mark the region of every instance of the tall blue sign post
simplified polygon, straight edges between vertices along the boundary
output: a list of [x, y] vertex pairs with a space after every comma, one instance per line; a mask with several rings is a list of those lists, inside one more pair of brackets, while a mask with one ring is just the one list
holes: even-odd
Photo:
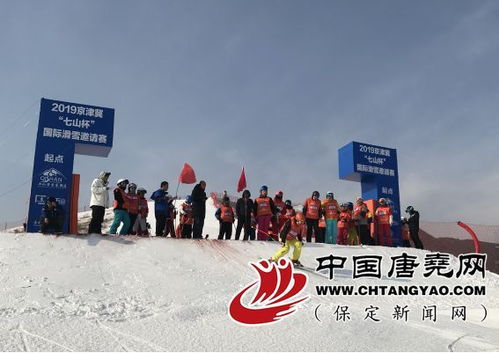
[[361, 182], [362, 198], [366, 200], [384, 198], [391, 201], [393, 208], [393, 224], [392, 228], [393, 240], [393, 246], [402, 246], [400, 221], [401, 219], [398, 174], [397, 156], [396, 149], [356, 142], [354, 141], [340, 148], [338, 152], [339, 158], [339, 179]]
[[65, 223], [62, 231], [68, 233], [69, 212], [74, 156], [76, 154], [107, 157], [112, 147], [113, 139], [114, 115], [114, 109], [59, 101], [42, 98], [41, 103], [34, 162], [27, 228], [27, 232], [37, 232], [40, 228], [40, 218], [42, 209], [48, 197], [55, 197], [65, 211]]

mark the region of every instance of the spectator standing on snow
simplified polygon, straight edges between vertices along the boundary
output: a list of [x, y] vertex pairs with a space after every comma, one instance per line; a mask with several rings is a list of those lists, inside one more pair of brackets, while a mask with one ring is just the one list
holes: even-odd
[[139, 211], [139, 207], [140, 201], [139, 196], [136, 192], [138, 186], [134, 183], [130, 183], [128, 186], [128, 192], [126, 195], [128, 199], [128, 210], [130, 221], [130, 226], [128, 232], [128, 234], [134, 234], [133, 228], [138, 217]]
[[220, 231], [218, 237], [219, 241], [225, 238], [225, 240], [230, 240], [232, 233], [232, 228], [235, 218], [234, 212], [231, 206], [229, 197], [224, 197], [222, 203], [221, 207], [216, 211], [215, 216], [220, 223]]
[[360, 243], [364, 245], [374, 245], [370, 234], [369, 225], [369, 210], [367, 206], [362, 198], [358, 197], [356, 200], [356, 203], [354, 207], [354, 212], [353, 214], [355, 223], [360, 240]]
[[406, 209], [406, 213], [408, 213], [407, 222], [409, 229], [410, 236], [414, 243], [416, 248], [421, 249], [423, 249], [423, 244], [419, 237], [419, 212], [415, 210], [413, 206], [408, 206]]
[[109, 191], [108, 180], [111, 173], [109, 172], [102, 171], [97, 178], [92, 181], [91, 188], [90, 207], [92, 211], [91, 220], [89, 224], [88, 233], [102, 234], [102, 223], [104, 219], [105, 211], [106, 208], [109, 207]]
[[328, 191], [326, 196], [326, 200], [323, 201], [321, 205], [325, 220], [326, 224], [325, 242], [329, 244], [336, 244], [337, 238], [337, 224], [339, 212], [339, 207], [338, 202], [334, 199], [334, 195], [332, 191]]
[[375, 216], [377, 227], [377, 236], [378, 244], [382, 246], [387, 246], [391, 247], [392, 243], [391, 226], [393, 222], [392, 210], [387, 204], [386, 200], [384, 198], [380, 198], [378, 202], [379, 204], [375, 212]]
[[127, 186], [130, 182], [126, 179], [119, 179], [117, 182], [117, 187], [113, 190], [114, 196], [114, 206], [113, 204], [114, 219], [109, 231], [110, 234], [116, 234], [118, 228], [121, 223], [123, 224], [120, 230], [119, 234], [124, 235], [128, 234], [130, 223], [130, 219], [128, 213], [128, 199], [125, 191]]
[[182, 238], [192, 238], [192, 227], [193, 223], [192, 210], [192, 199], [191, 195], [188, 195], [185, 200], [185, 202], [181, 205], [180, 212], [180, 234]]
[[269, 226], [273, 217], [275, 216], [276, 212], [274, 204], [272, 199], [267, 195], [268, 191], [268, 187], [264, 185], [260, 189], [260, 196], [255, 199], [254, 206], [254, 213], [256, 216], [256, 221], [258, 229], [257, 236], [257, 240], [270, 240], [268, 232]]
[[166, 181], [162, 181], [160, 185], [160, 189], [156, 190], [151, 196], [151, 198], [155, 203], [155, 213], [156, 225], [155, 236], [164, 236], [165, 232], [166, 223], [167, 217], [169, 214], [169, 202], [168, 193], [167, 191], [170, 184]]
[[322, 243], [325, 241], [320, 237], [320, 233], [318, 227], [318, 222], [322, 215], [321, 201], [319, 200], [320, 195], [318, 191], [314, 191], [311, 197], [305, 200], [302, 212], [305, 216], [307, 228], [307, 242], [311, 242], [312, 236], [312, 231], [315, 235], [315, 243]]
[[206, 181], [202, 180], [197, 184], [195, 186], [191, 194], [192, 202], [193, 226], [193, 239], [203, 239], [202, 233], [203, 233], [204, 222], [206, 211], [206, 202], [207, 198], [205, 190], [206, 186]]
[[136, 190], [139, 197], [139, 210], [137, 218], [133, 227], [133, 232], [140, 236], [146, 236], [150, 234], [147, 227], [147, 217], [149, 212], [147, 199], [144, 197], [147, 192], [145, 188], [140, 187]]
[[235, 239], [239, 241], [241, 231], [244, 227], [244, 233], [243, 240], [254, 240], [255, 238], [254, 234], [251, 227], [252, 211], [253, 213], [254, 204], [251, 198], [250, 190], [243, 190], [242, 197], [237, 200], [236, 205], [236, 213], [238, 221], [236, 229]]
[[56, 235], [62, 234], [62, 230], [64, 223], [64, 212], [62, 208], [58, 203], [54, 197], [48, 197], [46, 204], [44, 205], [40, 219], [40, 232], [46, 235], [51, 228]]

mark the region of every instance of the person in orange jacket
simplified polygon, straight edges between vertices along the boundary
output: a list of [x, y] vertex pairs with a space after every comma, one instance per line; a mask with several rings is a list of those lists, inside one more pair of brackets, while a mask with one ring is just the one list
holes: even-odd
[[180, 234], [181, 238], [186, 238], [190, 239], [192, 236], [192, 226], [194, 220], [192, 216], [192, 200], [191, 195], [187, 195], [187, 196], [184, 202], [181, 206], [180, 213]]
[[144, 197], [147, 192], [145, 188], [139, 187], [137, 190], [137, 194], [139, 197], [139, 209], [137, 218], [133, 226], [133, 234], [136, 234], [140, 236], [148, 236], [149, 234], [147, 226], [147, 218], [149, 209], [148, 208], [148, 203], [146, 198]]
[[311, 197], [305, 200], [302, 212], [305, 216], [307, 228], [307, 242], [311, 242], [312, 232], [315, 234], [315, 243], [322, 243], [325, 241], [321, 237], [319, 231], [318, 222], [322, 215], [321, 203], [320, 198], [319, 200], [320, 195], [318, 191], [314, 191]]
[[286, 205], [284, 201], [283, 200], [283, 192], [281, 191], [277, 191], [273, 200], [276, 211], [276, 214], [274, 218], [273, 216], [272, 223], [272, 234], [275, 241], [276, 239], [277, 241], [279, 232], [283, 225], [286, 220], [284, 217], [284, 214]]
[[135, 234], [133, 230], [135, 223], [139, 213], [139, 197], [136, 192], [138, 186], [134, 183], [130, 183], [129, 185], [128, 183], [128, 191], [126, 195], [128, 199], [128, 211], [130, 222], [130, 224], [127, 235], [128, 234], [136, 235]]
[[391, 230], [390, 228], [393, 222], [392, 212], [391, 208], [387, 205], [386, 201], [383, 197], [379, 199], [379, 205], [375, 212], [375, 216], [377, 227], [377, 232], [378, 244], [383, 246], [387, 246], [392, 247], [392, 242]]
[[222, 203], [221, 207], [216, 211], [215, 216], [220, 222], [220, 231], [218, 236], [218, 240], [223, 240], [225, 235], [225, 240], [230, 240], [232, 233], [232, 227], [235, 220], [235, 215], [234, 211], [230, 205], [230, 200], [228, 197], [224, 197]]
[[337, 245], [347, 245], [348, 234], [350, 223], [352, 219], [352, 215], [345, 203], [340, 204], [340, 211], [337, 224], [338, 229], [337, 232]]
[[269, 237], [268, 231], [272, 218], [276, 215], [276, 210], [272, 199], [267, 195], [268, 191], [268, 187], [264, 185], [260, 189], [260, 196], [255, 199], [254, 206], [254, 212], [258, 229], [257, 236], [257, 240], [270, 240]]
[[326, 196], [326, 200], [323, 201], [321, 205], [325, 220], [326, 224], [325, 242], [329, 244], [336, 244], [337, 240], [337, 224], [339, 213], [339, 207], [338, 203], [334, 198], [333, 192], [329, 191]]

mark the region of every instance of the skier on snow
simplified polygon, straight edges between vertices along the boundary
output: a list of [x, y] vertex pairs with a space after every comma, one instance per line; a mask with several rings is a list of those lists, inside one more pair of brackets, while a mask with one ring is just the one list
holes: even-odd
[[290, 247], [294, 247], [293, 253], [291, 257], [293, 264], [297, 266], [301, 266], [299, 259], [301, 251], [303, 244], [302, 240], [303, 240], [302, 236], [304, 217], [302, 213], [298, 213], [290, 219], [286, 221], [280, 233], [281, 239], [283, 246], [271, 257], [270, 261], [277, 262], [277, 260], [289, 252]]

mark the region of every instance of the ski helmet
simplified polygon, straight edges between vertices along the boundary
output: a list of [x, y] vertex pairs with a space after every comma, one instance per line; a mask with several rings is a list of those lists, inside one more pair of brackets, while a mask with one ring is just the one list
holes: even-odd
[[262, 185], [264, 186], [261, 186], [260, 191], [268, 191], [268, 187], [266, 185]]
[[48, 197], [47, 200], [49, 202], [56, 202], [56, 198], [51, 196], [52, 197]]
[[118, 179], [117, 184], [118, 185], [122, 184], [123, 183], [127, 184], [129, 183], [128, 179], [125, 179], [121, 178], [123, 179]]
[[360, 197], [357, 197], [356, 199], [356, 203], [361, 204], [359, 203], [363, 203], [364, 200]]
[[378, 201], [379, 204], [384, 205], [386, 203], [386, 199], [384, 198], [380, 198]]
[[318, 191], [314, 191], [312, 194], [312, 197], [314, 197], [314, 196], [318, 198], [320, 197], [320, 193]]
[[134, 183], [129, 183], [128, 186], [129, 189], [136, 189], [137, 187], [138, 186]]
[[406, 213], [410, 213], [414, 211], [414, 210], [413, 206], [408, 206], [405, 211]]
[[326, 195], [326, 197], [330, 197], [330, 198], [334, 199], [334, 193], [332, 191], [328, 191]]
[[140, 186], [137, 190], [137, 193], [145, 193], [143, 194], [147, 193], [147, 190], [145, 188], [141, 187]]
[[292, 205], [292, 201], [291, 200], [287, 200], [286, 199], [285, 204], [291, 206]]
[[283, 197], [283, 191], [279, 190], [280, 191], [277, 191], [275, 195], [276, 197], [281, 198]]
[[192, 196], [191, 195], [187, 195], [186, 198], [186, 203], [190, 204], [192, 201]]

